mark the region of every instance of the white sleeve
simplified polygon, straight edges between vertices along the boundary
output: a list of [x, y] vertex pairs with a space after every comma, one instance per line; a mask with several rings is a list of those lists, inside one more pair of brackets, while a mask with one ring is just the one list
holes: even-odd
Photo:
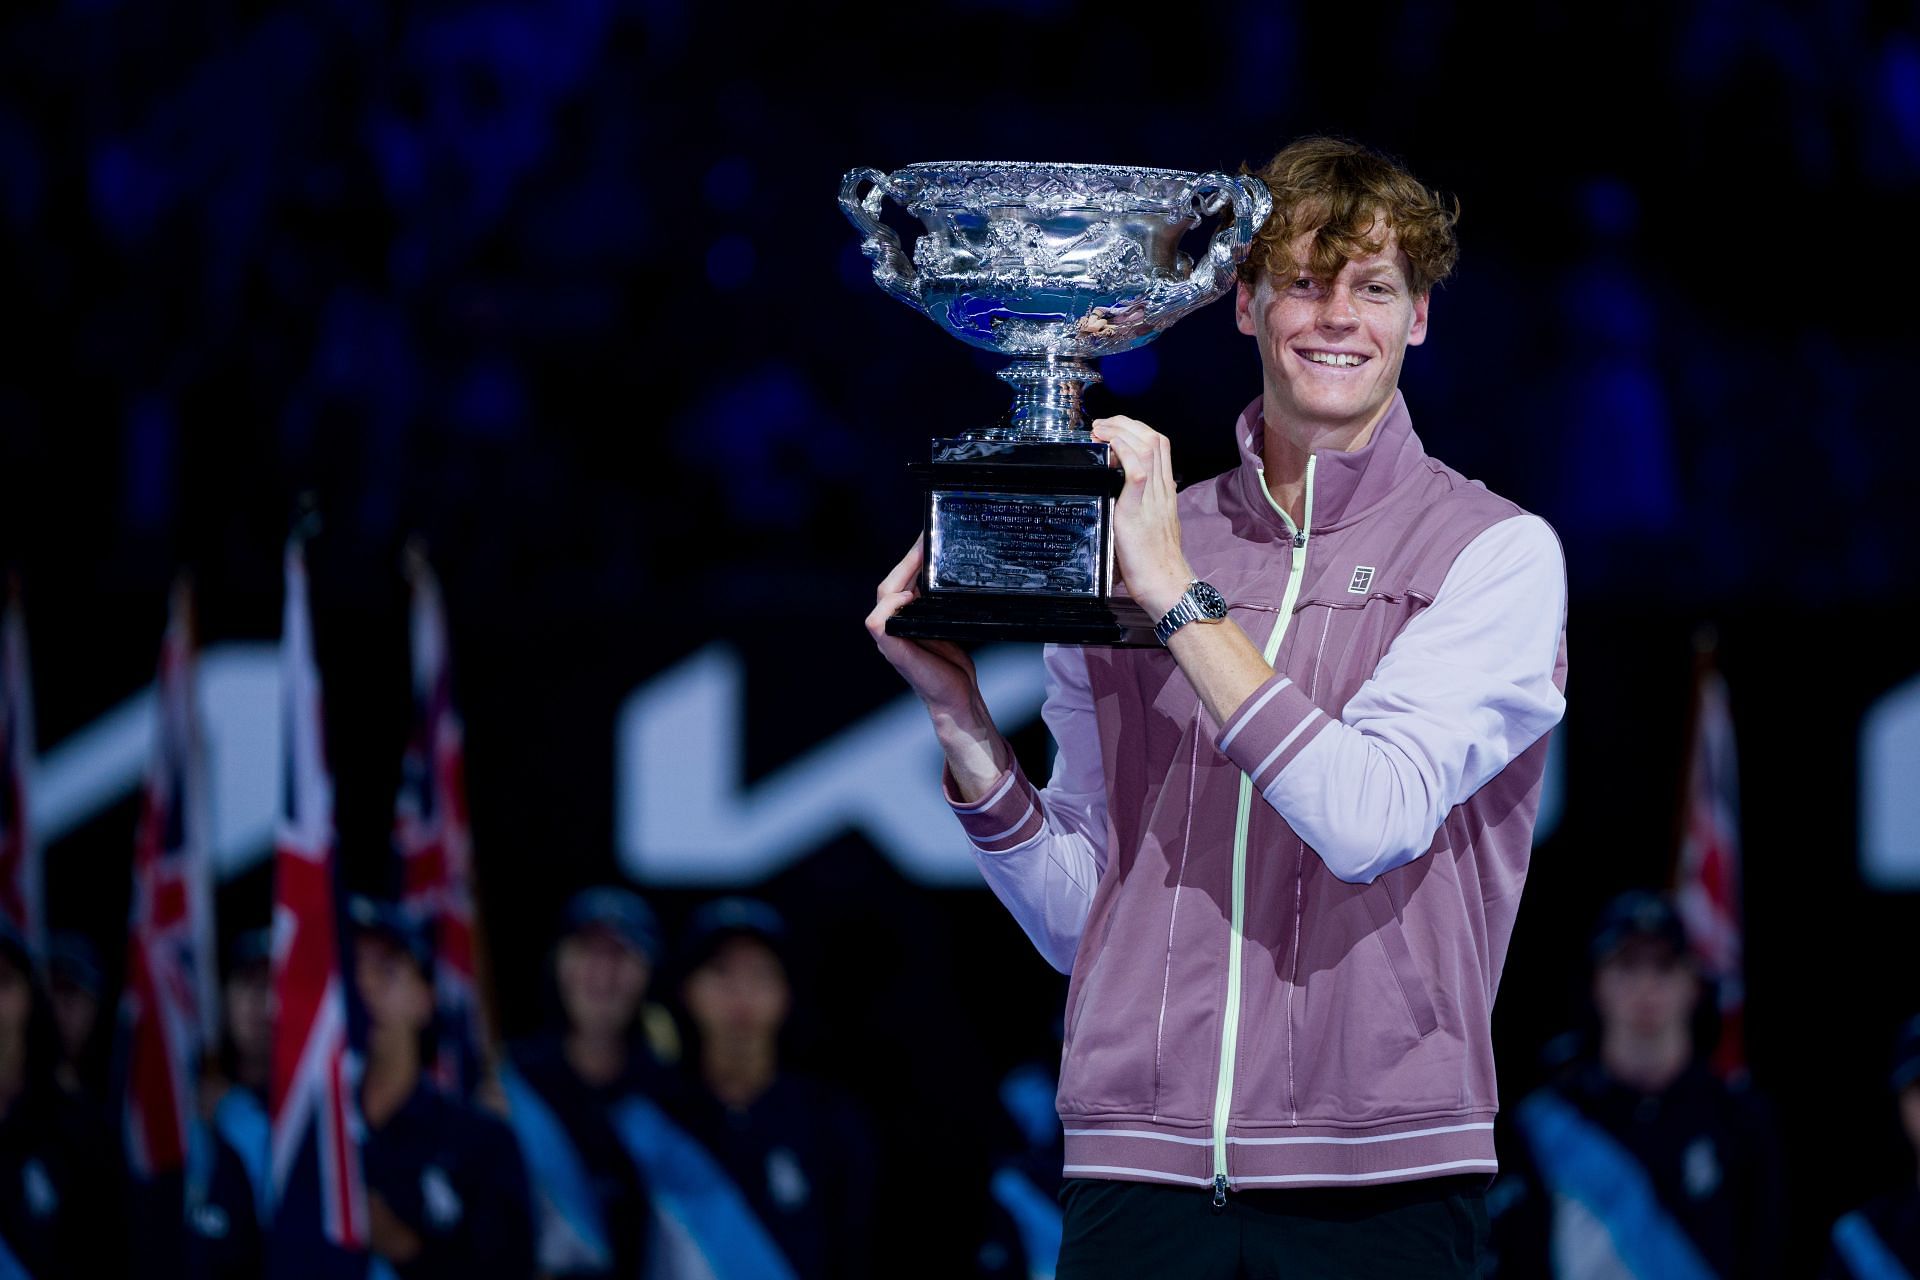
[[1285, 677], [1278, 674], [1251, 695], [1225, 724], [1216, 745], [1252, 777], [1265, 798], [1343, 881], [1366, 882], [1425, 853], [1445, 816], [1560, 721], [1565, 701], [1553, 678], [1565, 623], [1566, 585], [1563, 554], [1552, 530], [1537, 516], [1519, 515], [1487, 528], [1457, 555], [1434, 599], [1396, 638], [1371, 675], [1334, 721]]
[[1054, 738], [1057, 751], [1050, 781], [1044, 789], [1034, 788], [1016, 762], [980, 800], [970, 803], [957, 800], [951, 776], [942, 777], [947, 799], [970, 839], [985, 880], [1051, 965], [1063, 973], [1070, 972], [1093, 893], [1107, 857], [1107, 797], [1086, 660], [1080, 647], [1048, 645], [1045, 652], [1047, 690], [1042, 715]]

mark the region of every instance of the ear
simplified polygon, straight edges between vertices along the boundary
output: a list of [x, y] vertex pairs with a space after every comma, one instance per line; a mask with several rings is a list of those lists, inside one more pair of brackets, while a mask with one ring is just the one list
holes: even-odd
[[1415, 296], [1413, 300], [1413, 316], [1407, 341], [1408, 346], [1422, 345], [1426, 336], [1430, 298], [1430, 291]]
[[1256, 333], [1253, 309], [1256, 300], [1257, 286], [1249, 286], [1244, 280], [1236, 283], [1235, 306], [1236, 327], [1240, 333], [1251, 336]]

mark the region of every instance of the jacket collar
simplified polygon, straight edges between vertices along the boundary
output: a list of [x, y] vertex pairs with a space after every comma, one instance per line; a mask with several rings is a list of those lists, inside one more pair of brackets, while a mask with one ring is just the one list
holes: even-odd
[[[1349, 452], [1314, 449], [1313, 522], [1309, 534], [1340, 528], [1366, 515], [1381, 504], [1421, 466], [1427, 456], [1413, 428], [1402, 393], [1396, 390], [1392, 403], [1363, 448]], [[1283, 529], [1282, 521], [1264, 492], [1262, 452], [1265, 426], [1261, 398], [1257, 397], [1242, 411], [1236, 427], [1236, 439], [1241, 457], [1238, 479], [1243, 501], [1256, 518]]]

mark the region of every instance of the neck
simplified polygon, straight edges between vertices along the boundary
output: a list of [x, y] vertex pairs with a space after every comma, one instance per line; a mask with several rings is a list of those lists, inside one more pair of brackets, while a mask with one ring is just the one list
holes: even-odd
[[1690, 1033], [1683, 1027], [1676, 1027], [1651, 1035], [1640, 1035], [1619, 1031], [1608, 1032], [1602, 1042], [1601, 1061], [1608, 1073], [1621, 1082], [1648, 1094], [1662, 1092], [1676, 1080], [1690, 1062], [1692, 1049]]
[[1262, 461], [1267, 491], [1297, 525], [1303, 523], [1306, 474], [1309, 459], [1315, 451], [1350, 452], [1364, 448], [1371, 440], [1375, 429], [1393, 405], [1391, 397], [1366, 423], [1331, 423], [1288, 418], [1280, 408], [1272, 391], [1263, 394], [1263, 420]]
[[373, 1129], [381, 1128], [402, 1107], [418, 1085], [420, 1072], [418, 1047], [412, 1032], [377, 1034], [370, 1046], [369, 1059], [362, 1089], [362, 1106], [366, 1121]]
[[624, 1038], [617, 1033], [594, 1031], [574, 1031], [568, 1035], [564, 1048], [565, 1057], [576, 1074], [589, 1084], [600, 1085], [611, 1083], [625, 1071], [627, 1063], [627, 1048]]
[[709, 1041], [702, 1051], [702, 1074], [709, 1091], [726, 1106], [737, 1108], [748, 1107], [770, 1088], [777, 1072], [777, 1055], [772, 1041], [746, 1038], [726, 1038]]

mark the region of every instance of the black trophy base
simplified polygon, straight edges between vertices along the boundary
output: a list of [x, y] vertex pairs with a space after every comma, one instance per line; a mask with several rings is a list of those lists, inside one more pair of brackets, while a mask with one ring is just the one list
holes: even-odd
[[1107, 600], [982, 593], [926, 593], [905, 605], [886, 622], [889, 635], [919, 639], [947, 639], [965, 643], [1005, 641], [1127, 647], [1159, 647], [1153, 631], [1154, 623], [1139, 606], [1126, 599]]

